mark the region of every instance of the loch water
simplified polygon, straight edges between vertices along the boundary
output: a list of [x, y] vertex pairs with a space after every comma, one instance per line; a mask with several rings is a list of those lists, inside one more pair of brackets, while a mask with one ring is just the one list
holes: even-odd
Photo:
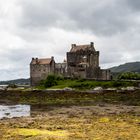
[[30, 116], [30, 113], [31, 109], [30, 105], [22, 105], [18, 104], [20, 105], [0, 105], [0, 119], [7, 118], [21, 117], [25, 117]]

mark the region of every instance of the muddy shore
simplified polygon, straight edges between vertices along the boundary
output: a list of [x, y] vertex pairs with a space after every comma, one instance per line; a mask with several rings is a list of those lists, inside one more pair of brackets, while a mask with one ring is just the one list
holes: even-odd
[[126, 91], [122, 90], [118, 91], [98, 91], [94, 92], [88, 91], [70, 91], [60, 90], [56, 91], [50, 90], [51, 91], [45, 90], [34, 90], [30, 91], [14, 90], [3, 91], [2, 89], [0, 92], [0, 104], [28, 104], [36, 106], [45, 106], [43, 105], [52, 106], [61, 106], [66, 105], [64, 106], [79, 105], [95, 105], [99, 103], [119, 104], [127, 105], [131, 105], [140, 106], [140, 89], [136, 89], [138, 90]]

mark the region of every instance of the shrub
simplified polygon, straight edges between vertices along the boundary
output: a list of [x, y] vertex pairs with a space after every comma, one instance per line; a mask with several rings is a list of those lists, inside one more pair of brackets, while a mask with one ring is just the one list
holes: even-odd
[[15, 84], [10, 84], [9, 83], [8, 88], [17, 88], [17, 85]]
[[57, 85], [57, 80], [55, 75], [48, 75], [47, 79], [43, 82], [41, 83], [44, 83], [44, 87], [47, 87], [45, 88], [51, 87]]
[[55, 76], [57, 81], [62, 80], [64, 80], [64, 77], [62, 75], [58, 75], [56, 76]]

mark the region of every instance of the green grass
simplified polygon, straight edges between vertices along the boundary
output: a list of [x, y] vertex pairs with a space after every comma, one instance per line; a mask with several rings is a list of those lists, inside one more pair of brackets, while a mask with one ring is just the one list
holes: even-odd
[[[63, 80], [57, 80], [57, 85], [53, 86], [47, 89], [62, 89], [66, 87], [75, 88], [73, 89], [82, 90], [92, 89], [96, 87], [111, 88], [127, 87], [128, 86], [137, 86], [137, 82], [127, 81], [100, 81], [86, 80], [82, 80], [84, 79], [78, 80], [65, 79]], [[36, 88], [40, 89], [45, 89], [45, 87], [43, 86], [40, 86]]]

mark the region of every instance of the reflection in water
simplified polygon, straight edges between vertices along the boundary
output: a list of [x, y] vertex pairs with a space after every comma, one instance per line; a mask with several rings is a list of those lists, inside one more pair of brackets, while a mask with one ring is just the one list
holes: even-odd
[[4, 105], [0, 105], [0, 119], [5, 118], [21, 117], [26, 116], [30, 116], [30, 105], [14, 105], [8, 106]]

